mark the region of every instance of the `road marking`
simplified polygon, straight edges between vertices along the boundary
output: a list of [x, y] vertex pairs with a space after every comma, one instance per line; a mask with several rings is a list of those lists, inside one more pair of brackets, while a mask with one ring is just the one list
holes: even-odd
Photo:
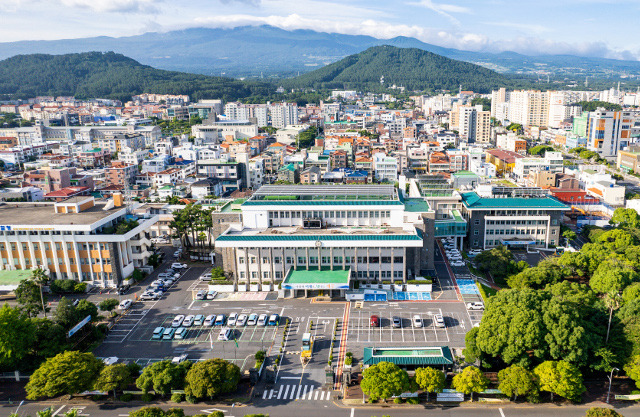
[[353, 408], [352, 407], [350, 417], [354, 417], [355, 409]]
[[55, 411], [52, 415], [52, 417], [54, 417], [59, 414], [62, 410], [63, 409], [67, 406], [66, 405], [62, 405], [60, 408]]
[[304, 399], [306, 395], [308, 387], [309, 386], [305, 385], [304, 388], [302, 396], [303, 400]]
[[283, 397], [283, 399], [286, 399], [287, 397], [290, 386], [291, 385], [286, 385], [285, 390]]
[[299, 377], [298, 376], [290, 377], [286, 377], [282, 376], [284, 377], [280, 377], [280, 379], [299, 379]]
[[268, 392], [266, 389], [263, 394], [263, 400], [265, 400]]
[[331, 395], [331, 391], [327, 391], [327, 397], [326, 399], [327, 401], [330, 400]]
[[296, 399], [296, 400], [300, 398], [300, 394], [302, 387], [302, 385], [299, 385], [297, 390]]
[[289, 398], [290, 400], [294, 399], [296, 390], [295, 387], [296, 386], [291, 386], [293, 387], [291, 391], [291, 394]]
[[283, 387], [281, 384], [278, 394], [277, 399], [280, 399], [282, 394], [283, 388]]
[[317, 400], [318, 398], [319, 392], [321, 391], [317, 390], [315, 392], [314, 400]]
[[[310, 389], [309, 394], [307, 399], [310, 400], [312, 399], [312, 396], [314, 392], [315, 387], [312, 385]], [[317, 392], [316, 393], [317, 395]]]
[[272, 388], [270, 391], [269, 399], [273, 398], [274, 392], [274, 391]]
[[505, 417], [505, 415], [502, 409], [503, 408], [499, 408], [499, 409], [501, 416], [501, 417]]

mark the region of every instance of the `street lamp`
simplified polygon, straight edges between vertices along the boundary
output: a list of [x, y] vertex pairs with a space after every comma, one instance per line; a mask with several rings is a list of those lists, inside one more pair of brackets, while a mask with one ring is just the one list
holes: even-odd
[[606, 403], [609, 404], [610, 393], [611, 389], [613, 374], [614, 371], [619, 371], [619, 369], [615, 367], [613, 368], [612, 368], [611, 372], [608, 378], [609, 378], [609, 386], [608, 390]]

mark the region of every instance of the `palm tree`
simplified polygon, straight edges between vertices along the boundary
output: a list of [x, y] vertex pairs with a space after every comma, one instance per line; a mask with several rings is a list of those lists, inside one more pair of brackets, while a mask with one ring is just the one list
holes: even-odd
[[609, 342], [608, 341], [613, 311], [618, 309], [621, 305], [621, 297], [619, 293], [615, 291], [610, 291], [609, 293], [605, 294], [604, 298], [604, 302], [610, 313], [609, 316], [607, 331], [606, 337], [605, 344]]
[[48, 273], [44, 269], [40, 268], [35, 268], [37, 269], [32, 270], [32, 274], [31, 279], [39, 286], [40, 290], [41, 299], [44, 316], [46, 319], [46, 311], [45, 307], [42, 287], [48, 283], [49, 279]]

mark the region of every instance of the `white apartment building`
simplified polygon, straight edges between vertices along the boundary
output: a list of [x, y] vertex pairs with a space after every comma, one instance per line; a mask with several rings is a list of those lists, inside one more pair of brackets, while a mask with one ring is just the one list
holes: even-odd
[[398, 180], [398, 160], [394, 157], [388, 156], [383, 153], [375, 153], [373, 157], [374, 177], [379, 181], [388, 181], [393, 183]]
[[516, 158], [513, 170], [513, 175], [517, 181], [521, 182], [533, 171], [546, 171], [556, 173], [562, 173], [564, 168], [563, 165], [563, 158], [561, 152], [546, 152], [543, 158], [538, 157]]
[[289, 125], [298, 125], [298, 109], [297, 104], [293, 103], [282, 103], [278, 104], [270, 105], [269, 109], [271, 116], [271, 125], [277, 129], [284, 128]]

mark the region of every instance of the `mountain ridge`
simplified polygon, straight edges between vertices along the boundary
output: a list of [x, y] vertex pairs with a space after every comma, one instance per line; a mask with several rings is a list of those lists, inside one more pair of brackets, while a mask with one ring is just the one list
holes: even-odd
[[370, 36], [320, 32], [304, 29], [290, 31], [266, 25], [229, 28], [194, 28], [165, 32], [147, 32], [140, 35], [117, 37], [105, 36], [59, 40], [0, 42], [0, 60], [23, 53], [38, 53], [59, 54], [98, 51], [113, 51], [133, 58], [143, 64], [166, 70], [176, 70], [208, 75], [226, 75], [236, 77], [286, 77], [306, 72], [375, 46], [386, 44], [391, 46], [414, 47], [455, 59], [481, 65], [499, 72], [532, 74], [539, 73], [549, 73], [554, 76], [615, 78], [627, 73], [640, 74], [640, 62], [568, 55], [549, 55], [531, 56], [509, 51], [494, 53], [465, 51], [428, 44], [412, 37], [400, 36], [389, 39], [380, 39]]

